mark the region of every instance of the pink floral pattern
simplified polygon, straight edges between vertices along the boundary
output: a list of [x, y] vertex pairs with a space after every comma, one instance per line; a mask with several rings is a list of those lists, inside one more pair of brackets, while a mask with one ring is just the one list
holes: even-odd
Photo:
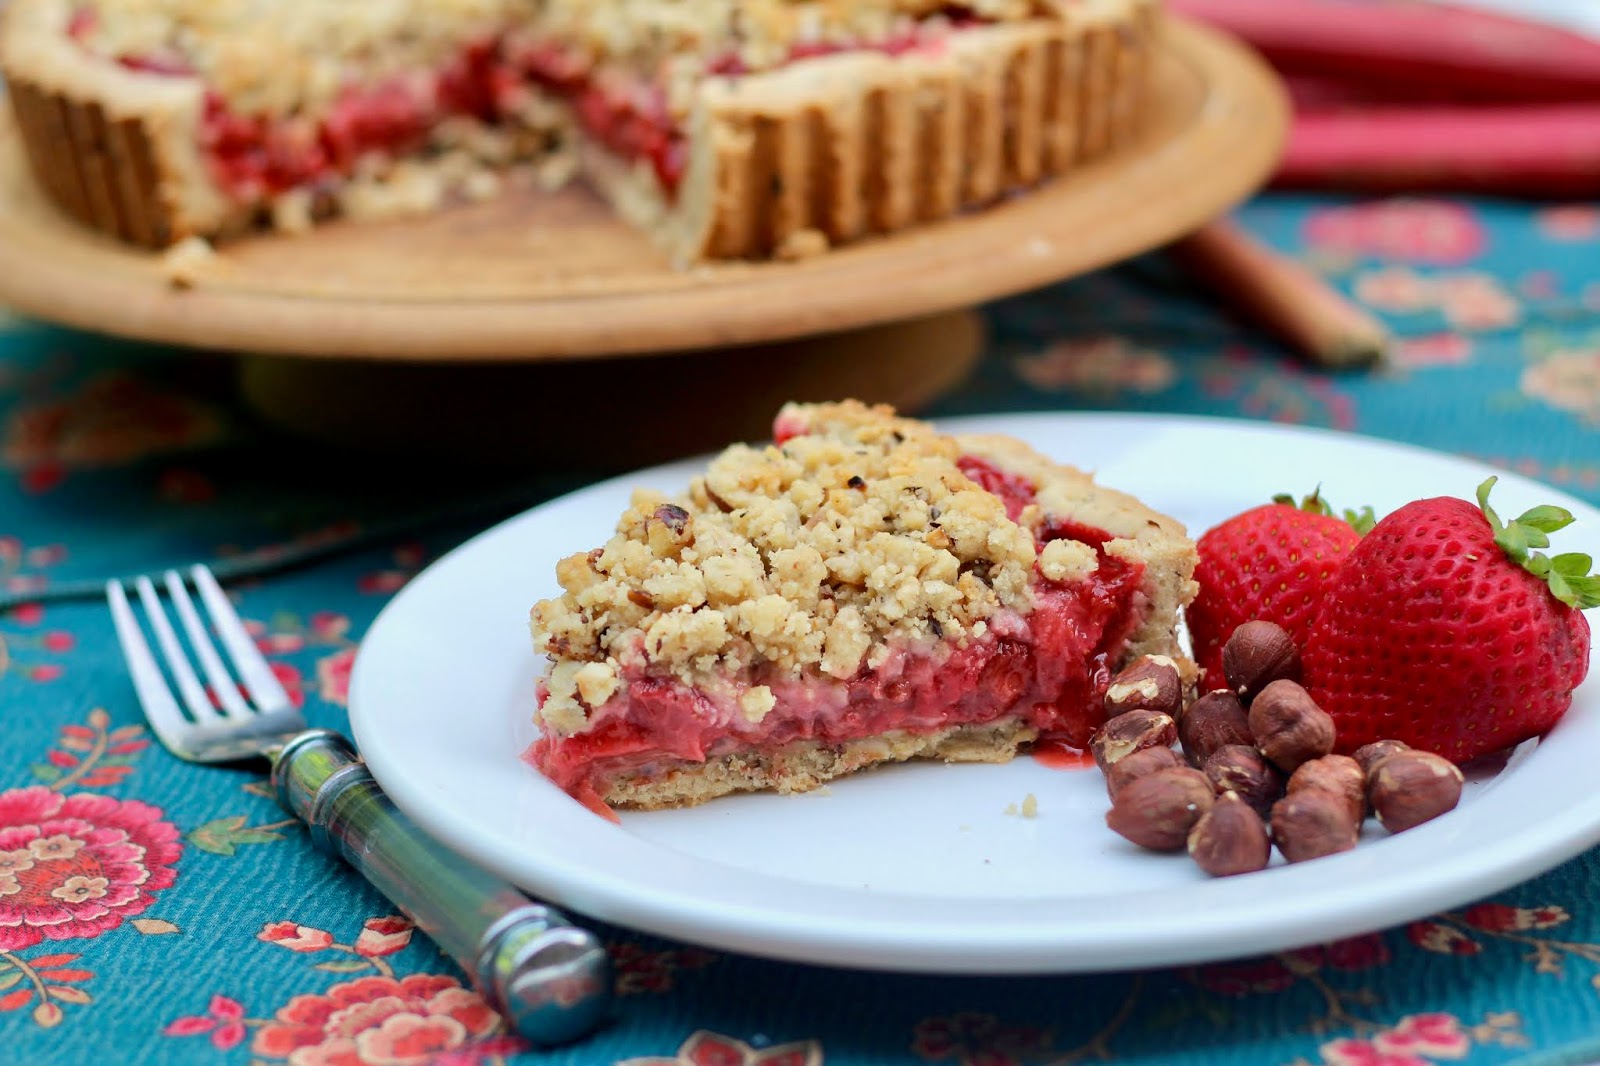
[[1226, 996], [1239, 997], [1282, 991], [1324, 969], [1341, 972], [1359, 972], [1383, 966], [1390, 961], [1390, 952], [1381, 935], [1369, 934], [1331, 943], [1292, 951], [1275, 956], [1212, 965], [1192, 971], [1192, 978], [1203, 987]]
[[212, 997], [206, 1015], [180, 1017], [163, 1028], [163, 1034], [170, 1036], [188, 1036], [209, 1034], [211, 1044], [219, 1051], [227, 1051], [243, 1042], [247, 1034], [244, 1018], [244, 1009], [238, 1001], [219, 994]]
[[1056, 342], [1038, 353], [1017, 358], [1013, 364], [1019, 377], [1035, 388], [1044, 391], [1078, 390], [1106, 394], [1125, 392], [1153, 395], [1171, 387], [1177, 379], [1177, 369], [1170, 358], [1156, 351], [1132, 345], [1122, 338], [1106, 336]]
[[1600, 239], [1600, 207], [1590, 204], [1570, 204], [1546, 208], [1536, 213], [1536, 223], [1539, 230], [1549, 239], [1565, 242], [1582, 242]]
[[912, 1041], [912, 1051], [927, 1062], [951, 1061], [961, 1066], [1012, 1066], [1047, 1052], [1052, 1045], [1049, 1031], [1033, 1027], [1004, 1025], [993, 1014], [965, 1012], [946, 1017], [925, 1019], [917, 1024]]
[[94, 938], [147, 909], [159, 892], [171, 886], [177, 876], [174, 866], [181, 852], [177, 829], [152, 805], [83, 793], [66, 796], [39, 786], [0, 792], [0, 950], [18, 950], [47, 939]]
[[306, 953], [323, 951], [335, 942], [330, 932], [286, 921], [279, 921], [266, 924], [257, 935], [257, 939], [277, 945], [291, 951]]
[[401, 950], [410, 943], [414, 927], [412, 921], [399, 917], [392, 916], [367, 919], [353, 947], [356, 953], [369, 958], [391, 955]]
[[1324, 375], [1310, 373], [1292, 364], [1281, 367], [1270, 377], [1261, 377], [1249, 369], [1257, 356], [1242, 347], [1227, 348], [1218, 358], [1208, 362], [1201, 371], [1200, 386], [1208, 397], [1233, 405], [1251, 417], [1289, 424], [1318, 425], [1341, 429], [1355, 429], [1357, 412], [1350, 396], [1340, 390]]
[[768, 1048], [757, 1048], [735, 1038], [703, 1030], [691, 1035], [680, 1047], [675, 1055], [638, 1057], [622, 1060], [616, 1066], [822, 1066], [824, 1059], [821, 1045], [813, 1040], [790, 1043]]
[[1407, 266], [1393, 265], [1358, 275], [1353, 284], [1355, 296], [1372, 308], [1397, 314], [1413, 314], [1435, 310], [1456, 330], [1479, 331], [1504, 329], [1520, 323], [1523, 313], [1521, 303], [1496, 277], [1478, 272], [1447, 273], [1424, 275]]
[[421, 544], [409, 543], [397, 547], [391, 554], [392, 566], [363, 575], [358, 582], [358, 589], [361, 593], [371, 595], [389, 595], [399, 591], [424, 564], [428, 555]]
[[1522, 392], [1555, 408], [1575, 415], [1591, 426], [1600, 426], [1600, 344], [1594, 347], [1568, 350], [1558, 349], [1541, 356], [1524, 369], [1519, 383]]
[[69, 470], [125, 464], [148, 455], [199, 446], [220, 438], [225, 423], [216, 411], [188, 396], [156, 390], [142, 379], [119, 371], [90, 379], [77, 392], [63, 399], [21, 408], [13, 413], [0, 438], [0, 461], [20, 471], [24, 488], [39, 493], [57, 486]]
[[347, 706], [350, 678], [357, 650], [350, 646], [318, 660], [316, 666], [318, 693], [323, 700], [339, 706]]
[[[1520, 1046], [1526, 1042], [1520, 1030], [1520, 1019], [1516, 1014], [1500, 1013], [1487, 1015], [1482, 1023], [1468, 1027], [1452, 1014], [1440, 1012], [1404, 1016], [1393, 1026], [1376, 1026], [1365, 1036], [1340, 1038], [1321, 1044], [1317, 1066], [1432, 1066], [1441, 1061], [1457, 1061], [1469, 1055], [1475, 1045]], [[1293, 1066], [1314, 1066], [1304, 1060], [1298, 1060]]]
[[1307, 244], [1318, 250], [1374, 258], [1451, 265], [1469, 261], [1481, 255], [1486, 243], [1485, 231], [1473, 212], [1459, 205], [1438, 201], [1400, 199], [1326, 208], [1312, 212], [1305, 221], [1304, 236]]
[[1418, 947], [1436, 953], [1450, 955], [1475, 955], [1481, 951], [1481, 946], [1473, 939], [1451, 925], [1436, 921], [1418, 921], [1407, 926], [1406, 933], [1409, 940]]
[[[24, 595], [35, 593], [48, 587], [48, 577], [43, 571], [64, 561], [67, 555], [67, 549], [61, 544], [26, 545], [21, 538], [10, 535], [0, 535], [0, 592]], [[43, 617], [43, 608], [37, 604], [24, 604], [11, 609], [10, 620], [19, 625], [30, 626], [39, 625]]]
[[704, 969], [720, 958], [712, 952], [693, 947], [650, 949], [632, 941], [618, 941], [609, 945], [608, 950], [615, 978], [615, 989], [618, 995], [657, 994], [672, 990], [679, 972]]
[[1487, 932], [1500, 932], [1550, 929], [1566, 923], [1571, 917], [1561, 906], [1548, 905], [1532, 908], [1516, 907], [1493, 902], [1478, 904], [1465, 909], [1461, 916], [1466, 924]]
[[1392, 359], [1396, 366], [1410, 368], [1459, 366], [1471, 361], [1473, 350], [1472, 340], [1459, 333], [1437, 333], [1398, 339], [1394, 344]]
[[[447, 1054], [465, 1052], [503, 1035], [504, 1026], [500, 1017], [476, 993], [462, 987], [454, 977], [418, 973], [402, 978], [374, 975], [335, 985], [324, 993], [296, 995], [254, 1034], [250, 1051], [269, 1060], [285, 1060], [297, 1066], [359, 1066], [378, 1062], [398, 1066], [425, 1066]], [[507, 1050], [512, 1046], [503, 1040], [494, 1044], [495, 1050]]]

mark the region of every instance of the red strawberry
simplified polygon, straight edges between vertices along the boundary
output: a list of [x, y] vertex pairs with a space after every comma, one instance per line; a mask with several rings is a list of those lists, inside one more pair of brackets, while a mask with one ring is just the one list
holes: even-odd
[[1296, 507], [1289, 496], [1275, 496], [1275, 502], [1246, 511], [1209, 530], [1197, 542], [1198, 562], [1193, 576], [1200, 587], [1186, 614], [1195, 660], [1205, 672], [1208, 686], [1222, 685], [1221, 649], [1238, 625], [1251, 620], [1269, 620], [1283, 627], [1302, 645], [1321, 603], [1322, 593], [1364, 529], [1371, 527], [1371, 511], [1338, 518], [1316, 492]]
[[1373, 740], [1393, 738], [1461, 763], [1502, 749], [1549, 730], [1565, 712], [1588, 667], [1590, 633], [1581, 608], [1600, 605], [1600, 577], [1589, 577], [1590, 556], [1574, 553], [1549, 558], [1529, 549], [1549, 546], [1548, 534], [1572, 522], [1572, 514], [1556, 507], [1537, 507], [1505, 526], [1487, 503], [1492, 477], [1478, 489], [1479, 506], [1452, 497], [1410, 502], [1382, 520], [1353, 550], [1335, 580], [1303, 650], [1306, 688], [1336, 722], [1339, 749], [1347, 752]]

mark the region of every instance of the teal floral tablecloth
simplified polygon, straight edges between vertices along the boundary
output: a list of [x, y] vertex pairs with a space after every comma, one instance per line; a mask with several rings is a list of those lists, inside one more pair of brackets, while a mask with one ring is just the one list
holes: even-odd
[[[384, 601], [432, 558], [494, 518], [586, 480], [584, 470], [497, 478], [461, 470], [383, 476], [374, 462], [301, 447], [252, 423], [231, 398], [229, 364], [81, 335], [0, 314], [0, 957], [0, 1063], [38, 1066], [95, 1062], [356, 1064], [609, 1063], [751, 1066], [890, 1063], [1008, 1066], [1085, 1063], [1389, 1066], [1600, 1061], [1600, 900], [1600, 851], [1499, 895], [1406, 926], [1313, 948], [1195, 968], [1079, 977], [960, 979], [836, 971], [743, 958], [609, 928], [619, 999], [615, 1022], [586, 1045], [540, 1054], [521, 1047], [428, 943], [357, 877], [315, 852], [248, 772], [185, 767], [153, 744], [142, 726], [96, 586], [107, 577], [203, 559], [219, 561], [275, 670], [314, 723], [342, 727], [349, 669], [360, 637]], [[991, 307], [991, 347], [976, 374], [934, 413], [1080, 408], [1196, 412], [1335, 427], [1475, 456], [1600, 503], [1600, 210], [1596, 206], [1406, 200], [1357, 202], [1269, 196], [1240, 211], [1247, 228], [1314, 266], [1388, 320], [1401, 338], [1394, 365], [1376, 374], [1316, 371], [1222, 313], [1159, 255]]]

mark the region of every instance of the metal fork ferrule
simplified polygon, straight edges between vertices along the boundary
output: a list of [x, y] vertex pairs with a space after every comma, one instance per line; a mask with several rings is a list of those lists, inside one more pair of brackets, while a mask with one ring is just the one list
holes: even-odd
[[358, 781], [371, 779], [368, 772], [346, 740], [336, 733], [326, 730], [309, 730], [292, 738], [274, 758], [271, 779], [280, 805], [306, 822], [313, 840], [318, 847], [336, 855], [342, 855], [340, 843], [330, 831], [333, 824], [329, 810], [346, 788]]

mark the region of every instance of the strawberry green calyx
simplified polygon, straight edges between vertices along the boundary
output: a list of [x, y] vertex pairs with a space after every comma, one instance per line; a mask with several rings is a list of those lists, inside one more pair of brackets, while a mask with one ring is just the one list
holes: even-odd
[[1319, 487], [1296, 503], [1292, 495], [1285, 493], [1275, 494], [1272, 499], [1277, 504], [1293, 507], [1305, 512], [1341, 519], [1351, 526], [1357, 533], [1363, 535], [1370, 531], [1377, 522], [1372, 506], [1363, 507], [1359, 512], [1348, 508], [1337, 513], [1322, 496]]
[[1568, 510], [1546, 504], [1531, 508], [1508, 524], [1503, 522], [1487, 501], [1498, 479], [1492, 475], [1477, 488], [1477, 500], [1494, 533], [1494, 540], [1510, 559], [1547, 583], [1553, 595], [1562, 602], [1580, 610], [1600, 606], [1600, 576], [1591, 575], [1592, 557], [1583, 553], [1565, 553], [1551, 557], [1533, 549], [1546, 548], [1550, 545], [1549, 535], [1571, 524], [1576, 519]]

